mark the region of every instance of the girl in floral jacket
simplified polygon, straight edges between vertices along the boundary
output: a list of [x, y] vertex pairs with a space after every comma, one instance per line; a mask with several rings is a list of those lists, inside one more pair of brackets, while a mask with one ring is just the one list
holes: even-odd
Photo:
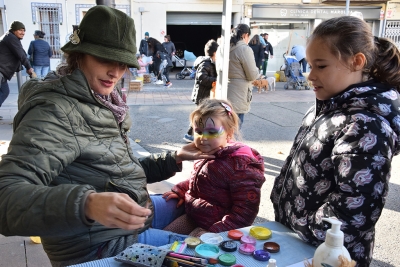
[[324, 241], [327, 229], [331, 227], [322, 221], [322, 217], [335, 217], [343, 223], [341, 229], [344, 233], [344, 243], [357, 266], [369, 266], [372, 259], [375, 231], [375, 225], [381, 214], [388, 192], [392, 157], [399, 153], [400, 119], [400, 104], [398, 91], [400, 87], [399, 65], [400, 53], [394, 44], [388, 40], [372, 36], [370, 27], [361, 19], [349, 16], [344, 16], [325, 21], [316, 28], [308, 41], [306, 53], [311, 69], [309, 79], [313, 84], [317, 102], [306, 114], [289, 155], [278, 177], [276, 177], [271, 196], [275, 212], [275, 220], [280, 222], [293, 229], [305, 241], [317, 245]]
[[255, 150], [241, 143], [232, 141], [235, 133], [238, 131], [239, 119], [232, 109], [231, 103], [227, 101], [214, 99], [206, 99], [191, 113], [190, 117], [194, 130], [194, 143], [196, 147], [205, 153], [218, 147], [222, 148], [214, 154], [216, 158], [212, 160], [201, 160], [196, 162], [190, 178], [174, 186], [171, 191], [164, 194], [165, 199], [179, 198], [178, 206], [184, 203], [186, 215], [179, 218], [165, 229], [170, 231], [173, 229], [183, 234], [198, 235], [203, 232], [220, 232], [248, 226], [252, 224], [258, 213], [261, 195], [261, 186], [265, 182], [264, 171], [264, 162], [262, 156]]

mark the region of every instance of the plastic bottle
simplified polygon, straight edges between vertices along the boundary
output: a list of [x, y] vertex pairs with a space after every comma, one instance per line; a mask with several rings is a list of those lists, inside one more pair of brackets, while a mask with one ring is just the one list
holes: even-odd
[[276, 262], [276, 260], [274, 259], [269, 259], [269, 263], [268, 263], [267, 267], [277, 267]]
[[331, 229], [328, 229], [326, 235], [325, 242], [323, 243], [316, 249], [313, 260], [313, 267], [319, 267], [323, 266], [322, 263], [327, 264], [333, 267], [339, 267], [340, 262], [338, 256], [342, 255], [350, 261], [351, 261], [350, 255], [347, 249], [343, 246], [344, 242], [344, 233], [340, 230], [341, 222], [335, 219], [331, 218], [323, 218], [322, 220], [326, 221], [332, 224]]

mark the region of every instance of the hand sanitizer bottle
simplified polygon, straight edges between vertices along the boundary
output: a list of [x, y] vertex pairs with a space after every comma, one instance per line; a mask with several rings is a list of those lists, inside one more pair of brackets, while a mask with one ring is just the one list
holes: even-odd
[[274, 259], [269, 259], [269, 263], [268, 263], [267, 267], [277, 267], [276, 262], [276, 260]]
[[323, 243], [316, 249], [313, 260], [313, 267], [321, 267], [326, 266], [339, 267], [340, 262], [338, 256], [342, 255], [350, 261], [351, 261], [350, 255], [347, 249], [343, 246], [344, 242], [344, 235], [340, 228], [342, 223], [338, 220], [331, 218], [323, 218], [322, 220], [326, 221], [332, 224], [331, 229], [328, 229], [326, 235], [325, 242]]

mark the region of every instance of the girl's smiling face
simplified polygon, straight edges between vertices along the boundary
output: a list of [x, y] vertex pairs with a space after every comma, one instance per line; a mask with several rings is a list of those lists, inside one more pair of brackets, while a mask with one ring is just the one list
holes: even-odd
[[223, 124], [220, 118], [215, 116], [211, 116], [207, 117], [195, 117], [193, 122], [194, 130], [194, 142], [197, 148], [204, 152], [209, 152], [219, 147], [223, 147], [227, 146], [228, 141], [229, 137], [228, 133], [225, 129]]
[[331, 52], [331, 48], [327, 45], [325, 41], [320, 38], [315, 38], [307, 46], [306, 53], [308, 62], [311, 70], [309, 74], [308, 79], [312, 82], [316, 98], [320, 100], [327, 100], [337, 95], [343, 91], [349, 86], [353, 84], [362, 82], [362, 72], [361, 70], [366, 61], [360, 62], [360, 55], [365, 61], [365, 56], [360, 53], [346, 60], [340, 60]]

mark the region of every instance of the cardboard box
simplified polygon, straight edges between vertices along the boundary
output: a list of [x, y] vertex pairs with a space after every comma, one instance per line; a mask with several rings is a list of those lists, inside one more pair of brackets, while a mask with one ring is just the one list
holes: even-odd
[[132, 91], [130, 90], [136, 91], [140, 91], [142, 89], [142, 85], [143, 85], [142, 81], [138, 80], [131, 80], [129, 84], [129, 90]]
[[149, 74], [143, 74], [143, 83], [150, 83], [151, 81], [151, 75]]

